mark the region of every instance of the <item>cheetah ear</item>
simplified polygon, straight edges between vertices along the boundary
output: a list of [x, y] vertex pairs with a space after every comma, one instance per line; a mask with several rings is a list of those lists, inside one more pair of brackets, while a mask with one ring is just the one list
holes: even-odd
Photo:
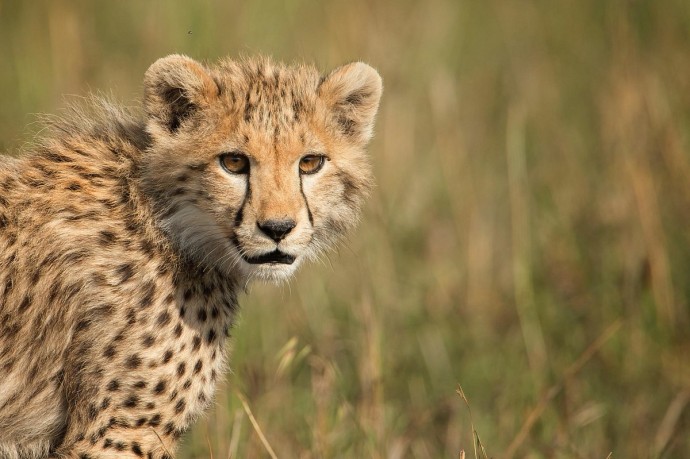
[[169, 132], [174, 133], [186, 118], [209, 105], [219, 92], [218, 86], [206, 68], [198, 62], [184, 55], [170, 55], [154, 62], [145, 73], [144, 82], [144, 102], [146, 113], [151, 120]]
[[318, 95], [330, 108], [334, 114], [334, 118], [341, 133], [351, 139], [357, 144], [364, 145], [370, 140], [373, 134], [374, 118], [377, 112], [382, 91], [382, 80], [377, 71], [365, 63], [355, 62], [340, 67], [334, 70], [321, 81], [318, 90]]

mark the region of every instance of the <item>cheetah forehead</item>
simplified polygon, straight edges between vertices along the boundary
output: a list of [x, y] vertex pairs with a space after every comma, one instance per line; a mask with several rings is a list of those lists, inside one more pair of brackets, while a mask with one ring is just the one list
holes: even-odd
[[245, 109], [245, 118], [256, 118], [266, 113], [276, 117], [295, 116], [299, 117], [299, 112], [313, 110], [319, 84], [322, 79], [319, 71], [313, 66], [305, 64], [291, 65], [274, 62], [268, 57], [242, 59], [237, 61], [228, 59], [220, 62], [217, 66], [210, 68], [221, 93], [235, 105]]

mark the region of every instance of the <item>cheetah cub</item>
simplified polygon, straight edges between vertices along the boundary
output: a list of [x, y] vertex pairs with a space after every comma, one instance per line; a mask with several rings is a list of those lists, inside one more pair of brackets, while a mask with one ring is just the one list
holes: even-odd
[[224, 342], [236, 311], [238, 294], [250, 279], [279, 280], [288, 278], [304, 260], [314, 258], [355, 223], [372, 178], [364, 148], [370, 139], [382, 88], [379, 73], [364, 63], [347, 64], [322, 77], [311, 65], [286, 66], [266, 59], [223, 60], [210, 67], [179, 54], [157, 60], [145, 73], [142, 117], [106, 102], [93, 100], [88, 107], [74, 108], [61, 120], [51, 120], [52, 133], [19, 159], [0, 157], [0, 458], [170, 458], [181, 435], [208, 406], [227, 357]]

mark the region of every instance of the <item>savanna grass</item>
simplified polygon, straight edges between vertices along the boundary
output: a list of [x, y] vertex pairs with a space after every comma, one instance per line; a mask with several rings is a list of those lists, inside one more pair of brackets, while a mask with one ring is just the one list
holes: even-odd
[[[233, 334], [232, 374], [217, 396], [215, 410], [187, 435], [180, 458], [268, 457], [268, 445], [277, 457], [326, 458], [332, 457], [415, 458], [455, 457], [472, 449], [477, 431], [490, 457], [651, 457], [690, 457], [689, 353], [690, 191], [690, 8], [687, 1], [562, 0], [490, 1], [331, 1], [71, 2], [38, 0], [0, 2], [0, 83], [5, 90], [0, 108], [0, 147], [15, 152], [32, 136], [33, 113], [54, 113], [64, 104], [63, 95], [105, 89], [131, 106], [140, 97], [142, 72], [154, 59], [175, 51], [210, 60], [222, 55], [265, 53], [284, 60], [305, 59], [327, 69], [351, 60], [363, 60], [378, 68], [386, 86], [371, 152], [378, 184], [362, 223], [343, 246], [320, 264], [306, 268], [286, 287], [253, 285]], [[461, 384], [472, 403], [473, 420], [455, 389]], [[592, 345], [596, 349], [574, 373], [570, 370]], [[615, 333], [605, 335], [611, 324], [620, 324]]]

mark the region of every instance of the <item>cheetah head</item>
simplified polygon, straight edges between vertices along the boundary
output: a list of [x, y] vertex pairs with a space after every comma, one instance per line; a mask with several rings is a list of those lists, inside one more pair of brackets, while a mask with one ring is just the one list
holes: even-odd
[[304, 260], [316, 258], [356, 223], [363, 201], [371, 187], [372, 175], [364, 148], [372, 136], [374, 120], [382, 90], [381, 78], [373, 68], [360, 62], [345, 65], [324, 76], [309, 65], [287, 66], [265, 59], [225, 60], [213, 66], [205, 66], [185, 56], [173, 55], [158, 60], [147, 71], [144, 82], [147, 129], [152, 141], [144, 161], [144, 189], [151, 197], [164, 230], [182, 254], [205, 269], [217, 268], [228, 275], [249, 279], [282, 280], [291, 275]]

